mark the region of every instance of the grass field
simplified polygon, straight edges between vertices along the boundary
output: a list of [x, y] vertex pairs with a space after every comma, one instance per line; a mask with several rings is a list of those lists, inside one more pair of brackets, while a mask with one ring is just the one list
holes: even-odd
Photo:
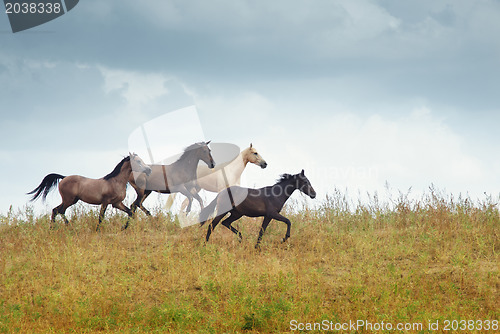
[[[240, 244], [231, 232], [219, 225], [207, 246], [202, 242], [207, 229], [196, 226], [181, 229], [175, 219], [159, 212], [149, 219], [140, 214], [126, 231], [120, 231], [126, 217], [110, 210], [100, 232], [94, 231], [99, 209], [79, 205], [73, 212], [70, 226], [65, 226], [59, 221], [55, 229], [49, 231], [49, 216], [36, 216], [29, 209], [0, 216], [0, 333], [65, 333], [118, 332], [122, 333], [165, 332], [235, 333], [318, 332], [327, 328], [342, 333], [399, 332], [395, 326], [404, 324], [410, 333], [498, 332], [500, 296], [500, 217], [495, 201], [489, 197], [480, 202], [445, 195], [431, 189], [421, 200], [410, 200], [404, 193], [388, 203], [380, 203], [375, 195], [366, 203], [353, 204], [338, 190], [316, 209], [287, 209], [286, 215], [292, 220], [292, 235], [286, 244], [279, 243], [285, 232], [285, 224], [273, 221], [264, 237], [260, 251], [253, 249], [261, 220], [243, 219], [235, 224], [243, 233], [244, 239]], [[365, 321], [361, 327], [345, 327], [359, 321]]]

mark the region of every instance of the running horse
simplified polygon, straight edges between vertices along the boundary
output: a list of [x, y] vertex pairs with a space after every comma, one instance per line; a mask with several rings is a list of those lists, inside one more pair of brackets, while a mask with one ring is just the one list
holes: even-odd
[[254, 217], [264, 217], [255, 247], [258, 248], [264, 233], [272, 219], [284, 222], [287, 226], [284, 242], [290, 237], [291, 223], [289, 219], [280, 214], [285, 203], [295, 190], [299, 190], [312, 198], [316, 198], [316, 193], [302, 169], [301, 173], [295, 175], [283, 174], [275, 185], [257, 189], [246, 188], [235, 186], [227, 188], [218, 194], [216, 198], [204, 209], [200, 212], [200, 224], [203, 225], [208, 221], [213, 212], [217, 209], [217, 215], [210, 224], [207, 231], [206, 239], [207, 243], [212, 232], [218, 224], [225, 216], [229, 212], [230, 215], [222, 221], [222, 225], [229, 229], [241, 239], [241, 233], [231, 225], [235, 221], [243, 216]]
[[171, 164], [167, 165], [161, 165], [157, 164], [149, 165], [152, 170], [150, 175], [141, 174], [137, 176], [130, 175], [129, 182], [137, 193], [137, 197], [131, 207], [133, 213], [137, 207], [141, 208], [147, 215], [152, 215], [143, 205], [144, 200], [154, 191], [161, 193], [174, 193], [179, 192], [187, 197], [189, 203], [186, 211], [190, 213], [193, 197], [199, 202], [202, 209], [204, 208], [202, 200], [195, 189], [196, 187], [197, 176], [196, 171], [200, 160], [206, 163], [209, 168], [215, 168], [215, 163], [208, 145], [211, 141], [196, 143], [188, 146], [178, 160]]
[[126, 187], [133, 170], [139, 173], [143, 173], [147, 174], [151, 173], [151, 168], [145, 164], [137, 154], [132, 153], [119, 162], [112, 172], [100, 179], [93, 179], [77, 175], [64, 176], [59, 174], [52, 173], [47, 175], [42, 181], [39, 186], [27, 194], [32, 195], [31, 202], [40, 197], [44, 200], [53, 187], [59, 183], [59, 191], [63, 202], [52, 210], [51, 223], [54, 223], [57, 214], [61, 214], [66, 224], [70, 224], [65, 215], [65, 211], [80, 200], [90, 204], [101, 205], [98, 224], [96, 230], [98, 230], [103, 219], [108, 204], [127, 213], [129, 218], [123, 228], [126, 229], [129, 224], [129, 220], [132, 215], [131, 210], [122, 203], [126, 195]]
[[[257, 150], [251, 143], [249, 147], [241, 151], [236, 158], [228, 162], [217, 165], [214, 169], [210, 169], [206, 166], [202, 165], [198, 166], [197, 171], [197, 186], [195, 189], [197, 193], [202, 189], [208, 191], [217, 193], [230, 186], [236, 185], [240, 185], [241, 176], [248, 163], [254, 164], [264, 169], [267, 167], [267, 162], [262, 157]], [[188, 204], [187, 199], [182, 202], [181, 209], [182, 211]], [[170, 196], [174, 197], [175, 193]], [[172, 203], [174, 198], [170, 200]]]

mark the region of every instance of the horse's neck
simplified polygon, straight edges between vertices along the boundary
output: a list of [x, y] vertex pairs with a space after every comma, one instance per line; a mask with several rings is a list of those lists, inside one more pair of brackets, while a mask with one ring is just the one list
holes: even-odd
[[233, 178], [230, 182], [232, 184], [239, 184], [240, 179], [243, 172], [246, 167], [248, 160], [245, 160], [243, 156], [243, 152], [241, 152], [238, 156], [225, 167], [225, 170], [228, 175]]
[[193, 155], [194, 151], [192, 151], [187, 153], [184, 157], [171, 164], [171, 166], [175, 168], [180, 167], [185, 171], [189, 172], [189, 174], [193, 173], [193, 175], [196, 171], [198, 164], [198, 163], [201, 159], [197, 156]]
[[281, 209], [283, 207], [285, 203], [297, 188], [294, 184], [295, 180], [293, 178], [280, 183], [279, 183], [273, 186], [273, 188], [279, 186], [280, 190], [272, 189], [271, 193], [274, 194], [278, 194], [275, 198], [278, 203], [279, 203]]
[[239, 156], [239, 160], [241, 161], [243, 165], [243, 169], [245, 168], [249, 161], [249, 158], [248, 160], [247, 155], [252, 154], [248, 151], [250, 150], [248, 148], [240, 152]]
[[241, 165], [241, 171], [243, 171], [246, 166], [247, 165], [249, 161], [248, 159], [244, 157], [244, 151], [241, 151], [238, 157], [238, 161]]
[[129, 181], [132, 170], [131, 166], [129, 162], [126, 162], [122, 167], [119, 174], [116, 176], [110, 179], [111, 182], [111, 180], [120, 184], [125, 184]]

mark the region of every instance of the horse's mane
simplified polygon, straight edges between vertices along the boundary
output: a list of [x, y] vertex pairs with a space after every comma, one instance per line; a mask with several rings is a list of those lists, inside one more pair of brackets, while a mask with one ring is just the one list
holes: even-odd
[[200, 142], [192, 144], [184, 149], [184, 151], [181, 156], [178, 160], [182, 160], [181, 159], [186, 157], [187, 153], [188, 155], [190, 151], [197, 149], [203, 146], [203, 145], [207, 145], [203, 142]]
[[279, 184], [294, 178], [294, 175], [288, 174], [282, 174], [281, 176], [280, 174], [280, 178], [276, 181], [276, 184]]
[[117, 164], [113, 171], [107, 175], [103, 177], [104, 180], [108, 180], [118, 175], [119, 175], [121, 169], [123, 165], [126, 161], [130, 161], [130, 156], [126, 156], [128, 157], [123, 158], [121, 162]]

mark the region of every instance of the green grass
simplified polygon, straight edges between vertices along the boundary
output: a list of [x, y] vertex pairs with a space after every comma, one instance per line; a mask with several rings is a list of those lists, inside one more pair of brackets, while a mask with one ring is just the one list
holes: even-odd
[[[338, 190], [316, 209], [287, 210], [284, 214], [292, 220], [292, 236], [286, 244], [279, 243], [285, 232], [285, 224], [273, 221], [264, 236], [260, 250], [253, 249], [262, 219], [243, 219], [235, 224], [243, 233], [244, 239], [240, 244], [232, 233], [220, 225], [215, 231], [209, 243], [203, 242], [206, 229], [196, 226], [180, 229], [175, 218], [159, 212], [150, 220], [140, 213], [127, 231], [120, 231], [126, 217], [110, 210], [100, 232], [95, 232], [97, 209], [79, 205], [73, 212], [70, 227], [58, 222], [55, 229], [49, 230], [49, 216], [36, 216], [30, 208], [0, 217], [0, 333], [81, 333], [104, 332], [137, 333], [153, 332], [248, 333], [291, 332], [291, 320], [305, 324], [326, 321], [336, 323], [365, 320], [375, 323], [423, 323], [422, 333], [443, 332], [443, 320], [498, 320], [500, 299], [499, 256], [500, 216], [490, 197], [480, 202], [443, 195], [432, 190], [420, 200], [409, 200], [404, 193], [390, 203], [381, 203], [373, 196], [368, 204], [351, 204]], [[440, 322], [439, 331], [429, 331], [428, 322]]]

